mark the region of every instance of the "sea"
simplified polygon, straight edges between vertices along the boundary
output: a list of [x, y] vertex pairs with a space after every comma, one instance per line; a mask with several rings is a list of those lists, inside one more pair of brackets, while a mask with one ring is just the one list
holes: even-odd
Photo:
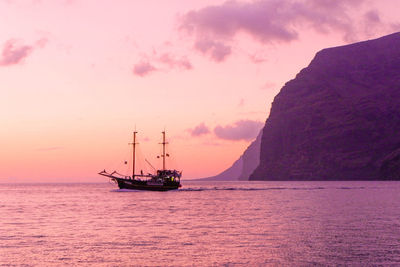
[[115, 184], [106, 183], [58, 184], [0, 184], [0, 266], [339, 266], [363, 266], [400, 265], [400, 182], [214, 182], [184, 181], [182, 189], [166, 192], [158, 192], [119, 190]]

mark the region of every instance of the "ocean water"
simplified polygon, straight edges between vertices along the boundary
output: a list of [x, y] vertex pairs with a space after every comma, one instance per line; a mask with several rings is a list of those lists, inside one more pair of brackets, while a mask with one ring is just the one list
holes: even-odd
[[183, 181], [183, 188], [177, 191], [155, 192], [118, 190], [114, 184], [0, 184], [0, 266], [210, 266], [265, 266], [354, 265], [358, 266], [379, 265], [400, 265], [400, 182], [197, 182]]

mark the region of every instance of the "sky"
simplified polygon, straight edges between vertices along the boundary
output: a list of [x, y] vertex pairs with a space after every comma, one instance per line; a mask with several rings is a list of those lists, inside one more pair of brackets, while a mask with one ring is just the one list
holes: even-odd
[[0, 0], [0, 183], [21, 182], [103, 182], [105, 178], [96, 174], [102, 170], [130, 173], [130, 166], [123, 163], [130, 160], [132, 131], [138, 131], [138, 168], [151, 171], [146, 159], [156, 168], [161, 168], [161, 161], [157, 157], [161, 152], [161, 131], [167, 131], [168, 167], [183, 170], [183, 179], [213, 176], [229, 167], [240, 156], [262, 128], [268, 116], [272, 101], [283, 85], [309, 64], [316, 52], [322, 49], [374, 38], [400, 31], [400, 6], [397, 0], [270, 0], [246, 1], [192, 0]]

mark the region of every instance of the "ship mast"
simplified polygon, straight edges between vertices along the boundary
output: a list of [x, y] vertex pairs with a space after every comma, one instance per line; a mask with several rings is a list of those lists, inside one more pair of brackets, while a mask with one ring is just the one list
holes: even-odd
[[163, 170], [167, 169], [165, 167], [165, 160], [166, 154], [165, 149], [165, 145], [168, 144], [165, 139], [165, 130], [162, 132], [163, 136], [163, 142], [161, 143], [163, 146], [163, 156], [162, 154], [163, 162]]
[[136, 142], [136, 133], [137, 135], [136, 129], [133, 133], [133, 143], [129, 143], [133, 145], [133, 153], [132, 157], [133, 155], [132, 166], [132, 179], [134, 179], [135, 175], [135, 156], [136, 144], [139, 144], [137, 143]]

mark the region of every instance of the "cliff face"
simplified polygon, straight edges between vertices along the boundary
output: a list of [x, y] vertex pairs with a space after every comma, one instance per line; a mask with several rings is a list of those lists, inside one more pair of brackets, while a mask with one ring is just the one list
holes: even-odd
[[234, 181], [238, 180], [243, 168], [243, 161], [241, 156], [240, 158], [233, 163], [232, 166], [215, 176], [204, 178], [197, 179], [195, 180], [210, 181]]
[[249, 177], [253, 172], [259, 164], [260, 155], [260, 151], [262, 132], [260, 132], [257, 137], [249, 146], [243, 154], [240, 159], [243, 161], [242, 169], [240, 175], [238, 176], [238, 180], [249, 180]]
[[255, 140], [254, 140], [240, 157], [239, 159], [235, 161], [231, 167], [219, 174], [215, 176], [201, 179], [202, 180], [225, 181], [240, 180], [248, 180], [250, 175], [259, 164], [259, 158], [260, 152], [261, 138], [262, 132], [260, 132]]
[[303, 69], [296, 77], [285, 85], [274, 99], [269, 117], [266, 122], [261, 141], [260, 164], [250, 176], [250, 180], [371, 180], [400, 179], [400, 32], [377, 39], [340, 47], [325, 49], [318, 53], [307, 68]]

